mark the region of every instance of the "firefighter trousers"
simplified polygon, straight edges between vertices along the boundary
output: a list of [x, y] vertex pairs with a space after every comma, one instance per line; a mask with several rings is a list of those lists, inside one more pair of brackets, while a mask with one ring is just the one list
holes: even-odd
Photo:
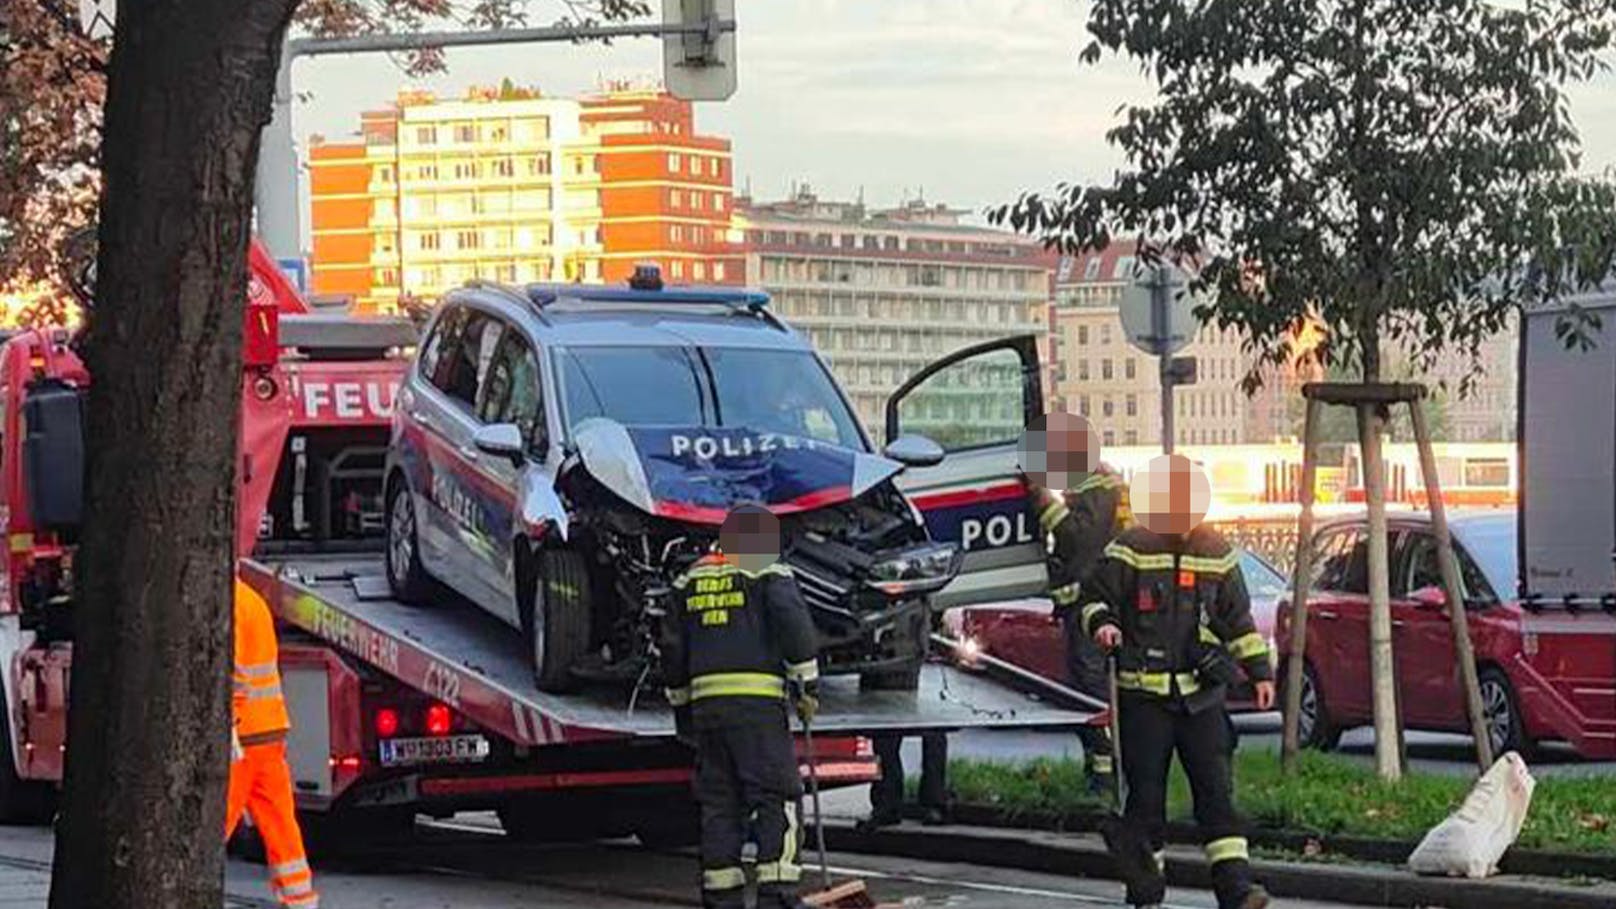
[[[871, 785], [872, 816], [883, 821], [901, 820], [905, 785], [905, 775], [902, 758], [903, 737], [896, 735], [879, 735], [874, 738], [874, 749], [879, 763], [881, 778]], [[930, 732], [920, 735], [922, 761], [919, 796], [922, 809], [946, 810], [948, 805], [947, 780], [947, 735], [941, 732]]]
[[284, 740], [245, 745], [243, 757], [232, 764], [229, 778], [226, 825], [226, 840], [233, 834], [244, 812], [250, 815], [263, 843], [271, 876], [271, 890], [281, 906], [291, 909], [317, 909], [319, 902], [295, 813], [293, 789]]
[[781, 909], [800, 905], [795, 893], [802, 872], [797, 862], [798, 836], [797, 803], [801, 793], [800, 775], [792, 739], [782, 710], [778, 719], [696, 730], [695, 794], [700, 806], [703, 905], [708, 909], [742, 909], [746, 878], [742, 864], [742, 851], [749, 838], [755, 843], [759, 909]]
[[1172, 757], [1176, 753], [1190, 783], [1196, 821], [1212, 873], [1213, 885], [1220, 909], [1238, 909], [1252, 887], [1247, 842], [1242, 835], [1243, 823], [1233, 808], [1226, 713], [1216, 705], [1191, 714], [1177, 701], [1146, 694], [1122, 693], [1119, 706], [1122, 767], [1128, 786], [1124, 817], [1132, 835], [1146, 843], [1156, 855], [1154, 875], [1128, 882], [1128, 900], [1135, 905], [1159, 904], [1165, 897], [1165, 882], [1160, 869], [1160, 853], [1164, 845], [1167, 779]]

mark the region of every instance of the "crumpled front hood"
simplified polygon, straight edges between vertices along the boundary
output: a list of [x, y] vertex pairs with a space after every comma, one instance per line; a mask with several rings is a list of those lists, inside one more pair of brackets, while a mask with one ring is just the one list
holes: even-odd
[[574, 438], [583, 467], [607, 488], [644, 512], [678, 520], [718, 524], [734, 505], [745, 502], [759, 503], [778, 515], [819, 508], [853, 499], [898, 473], [902, 465], [889, 459], [810, 439], [738, 428], [680, 427], [626, 427], [614, 421], [598, 418], [584, 421], [575, 428]]

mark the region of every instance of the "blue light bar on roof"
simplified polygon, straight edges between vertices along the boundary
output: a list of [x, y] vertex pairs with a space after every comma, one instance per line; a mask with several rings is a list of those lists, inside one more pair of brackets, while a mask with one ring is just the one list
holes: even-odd
[[769, 295], [759, 291], [717, 286], [683, 286], [658, 290], [638, 290], [622, 286], [567, 284], [534, 284], [527, 287], [527, 296], [534, 303], [542, 307], [560, 301], [645, 304], [650, 305], [720, 305], [735, 309], [743, 308], [754, 311], [768, 307]]

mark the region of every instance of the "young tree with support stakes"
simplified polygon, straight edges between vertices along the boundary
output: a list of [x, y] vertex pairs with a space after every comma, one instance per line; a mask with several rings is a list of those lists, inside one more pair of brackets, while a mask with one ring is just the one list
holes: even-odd
[[[501, 28], [526, 21], [524, 0], [485, 0], [465, 7], [433, 0], [286, 0], [145, 0], [121, 3], [111, 42], [81, 36], [70, 0], [0, 0], [0, 253], [0, 265], [23, 279], [66, 280], [56, 245], [97, 217], [96, 306], [81, 348], [95, 379], [88, 399], [86, 519], [75, 567], [75, 642], [67, 764], [49, 904], [57, 909], [144, 907], [219, 909], [222, 897], [224, 796], [229, 732], [230, 607], [242, 321], [254, 171], [288, 28], [294, 21], [313, 34], [367, 34], [396, 29]], [[627, 0], [559, 0], [546, 6], [572, 23], [646, 15], [649, 4]], [[428, 48], [408, 61], [418, 69], [442, 64]]]
[[[1207, 3], [1184, 0], [1093, 0], [1083, 60], [1092, 63], [1109, 54], [1133, 59], [1158, 88], [1153, 103], [1126, 107], [1107, 139], [1126, 156], [1127, 166], [1108, 184], [1063, 184], [1052, 194], [1028, 193], [992, 216], [1067, 252], [1101, 248], [1114, 237], [1139, 237], [1144, 259], [1196, 263], [1195, 289], [1210, 295], [1196, 314], [1220, 327], [1238, 327], [1257, 357], [1245, 384], [1252, 391], [1265, 368], [1283, 362], [1290, 331], [1314, 317], [1328, 330], [1320, 357], [1355, 369], [1361, 387], [1317, 386], [1315, 400], [1348, 400], [1358, 415], [1370, 516], [1371, 653], [1378, 771], [1389, 779], [1401, 775], [1390, 618], [1381, 444], [1391, 403], [1416, 397], [1410, 388], [1383, 385], [1383, 350], [1398, 345], [1420, 370], [1446, 352], [1477, 360], [1481, 342], [1506, 327], [1518, 309], [1554, 302], [1609, 275], [1616, 242], [1616, 185], [1579, 174], [1578, 140], [1564, 88], [1602, 71], [1616, 16], [1613, 0], [1532, 1], [1505, 7], [1475, 0], [1301, 0]], [[1294, 754], [1310, 548], [1313, 459], [1307, 446], [1294, 606], [1296, 647], [1288, 657], [1285, 755]], [[1459, 651], [1480, 758], [1488, 751], [1466, 637]], [[1557, 326], [1567, 343], [1587, 343], [1593, 316], [1572, 306]], [[1456, 638], [1463, 633], [1463, 608], [1450, 596]], [[1444, 576], [1453, 565], [1451, 546], [1443, 545]]]

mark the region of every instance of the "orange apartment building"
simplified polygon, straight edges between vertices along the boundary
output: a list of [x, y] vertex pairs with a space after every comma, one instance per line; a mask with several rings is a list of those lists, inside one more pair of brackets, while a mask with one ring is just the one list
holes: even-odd
[[311, 143], [310, 159], [313, 218], [312, 287], [315, 294], [352, 297], [359, 311], [394, 311], [401, 295], [431, 298], [475, 278], [507, 282], [624, 280], [637, 262], [652, 261], [675, 283], [740, 283], [745, 259], [729, 230], [733, 172], [729, 140], [695, 134], [691, 105], [662, 93], [619, 87], [582, 100], [542, 98], [536, 92], [474, 89], [465, 99], [444, 101], [422, 92], [403, 92], [390, 108], [364, 113], [356, 141]]

